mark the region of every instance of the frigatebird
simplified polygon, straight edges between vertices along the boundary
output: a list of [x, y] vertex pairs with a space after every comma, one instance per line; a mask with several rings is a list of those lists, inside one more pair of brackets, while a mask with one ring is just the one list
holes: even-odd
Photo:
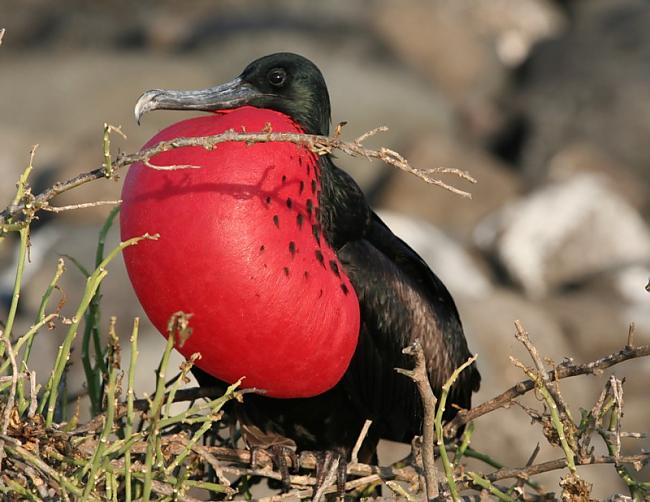
[[[379, 438], [407, 443], [422, 430], [422, 405], [414, 383], [394, 369], [412, 367], [414, 361], [401, 350], [418, 339], [425, 352], [430, 382], [437, 395], [452, 372], [470, 356], [457, 308], [448, 290], [417, 253], [391, 231], [372, 209], [354, 178], [336, 166], [330, 154], [317, 156], [300, 145], [284, 142], [249, 144], [229, 141], [210, 149], [186, 146], [153, 156], [151, 164], [202, 166], [198, 169], [155, 171], [142, 164], [132, 166], [124, 185], [121, 221], [123, 239], [146, 232], [159, 232], [162, 239], [126, 249], [125, 260], [135, 290], [148, 316], [164, 334], [168, 316], [177, 309], [193, 313], [194, 332], [180, 352], [202, 352], [196, 375], [202, 385], [228, 384], [245, 375], [244, 383], [269, 390], [266, 395], [247, 395], [242, 403], [234, 403], [234, 411], [250, 444], [265, 446], [290, 444], [306, 450], [350, 452], [366, 418], [373, 421], [359, 460], [372, 461]], [[317, 67], [303, 56], [279, 52], [251, 62], [238, 77], [227, 83], [198, 91], [153, 90], [143, 93], [134, 109], [138, 122], [144, 113], [154, 110], [197, 110], [212, 113], [175, 124], [155, 136], [146, 146], [182, 136], [203, 136], [233, 129], [250, 132], [267, 130], [329, 135], [330, 102], [325, 80]], [[445, 417], [450, 420], [460, 408], [470, 408], [472, 392], [479, 389], [480, 375], [474, 364], [462, 373], [450, 391]]]

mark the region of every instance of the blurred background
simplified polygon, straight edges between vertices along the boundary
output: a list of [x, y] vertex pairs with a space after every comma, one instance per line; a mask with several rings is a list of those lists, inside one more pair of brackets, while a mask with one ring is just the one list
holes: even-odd
[[[636, 343], [650, 342], [650, 294], [644, 290], [650, 275], [650, 5], [646, 0], [382, 0], [310, 2], [290, 1], [155, 1], [125, 2], [1, 0], [0, 26], [7, 29], [0, 51], [0, 206], [9, 204], [32, 145], [38, 142], [33, 183], [36, 191], [102, 164], [102, 123], [121, 125], [128, 139], [112, 136], [113, 151], [133, 152], [159, 129], [183, 117], [177, 112], [148, 114], [139, 128], [133, 119], [133, 106], [142, 91], [152, 88], [199, 88], [232, 79], [254, 58], [276, 51], [295, 51], [313, 60], [326, 76], [333, 107], [333, 123], [348, 121], [343, 134], [349, 139], [384, 124], [391, 130], [368, 141], [369, 146], [388, 146], [404, 154], [416, 168], [451, 167], [469, 171], [479, 182], [474, 186], [450, 177], [445, 180], [473, 193], [470, 201], [385, 166], [339, 157], [339, 164], [351, 172], [396, 233], [412, 244], [447, 284], [458, 304], [473, 352], [478, 352], [483, 384], [475, 403], [491, 398], [523, 377], [507, 357], [527, 358], [514, 339], [513, 320], [520, 319], [543, 354], [559, 364], [566, 356], [583, 363], [619, 349], [626, 343], [629, 322], [636, 322]], [[97, 233], [110, 208], [101, 207], [43, 216], [35, 229], [20, 310], [20, 328], [30, 325], [60, 254], [72, 256], [89, 268], [93, 264]], [[541, 431], [519, 407], [512, 407], [478, 419], [473, 445], [509, 466], [523, 466], [538, 442], [546, 444]], [[635, 360], [615, 368], [615, 375], [626, 378], [624, 430], [648, 431], [650, 360]], [[113, 262], [103, 288], [103, 316], [117, 315], [119, 332], [126, 338], [133, 316], [143, 316], [120, 259]], [[147, 322], [142, 323], [139, 392], [151, 390], [163, 340]], [[591, 408], [608, 375], [563, 381], [562, 390], [576, 417], [579, 407]], [[98, 181], [59, 197], [57, 205], [119, 198], [120, 182]], [[600, 499], [624, 489], [611, 466], [581, 468], [580, 474], [595, 484], [594, 495]], [[0, 245], [0, 295], [6, 310], [13, 285], [15, 242], [6, 238]], [[61, 337], [57, 330], [38, 336], [33, 365], [45, 379]], [[69, 260], [62, 285], [67, 301], [63, 311], [71, 316], [85, 281]], [[83, 372], [78, 361], [70, 369], [70, 393], [83, 393]], [[387, 444], [382, 460], [386, 462], [405, 451]], [[537, 460], [559, 458], [562, 452], [545, 447]], [[623, 448], [629, 452], [650, 444], [628, 439]], [[556, 487], [557, 477], [548, 476], [548, 487]], [[117, 242], [116, 228], [110, 233], [111, 246]]]

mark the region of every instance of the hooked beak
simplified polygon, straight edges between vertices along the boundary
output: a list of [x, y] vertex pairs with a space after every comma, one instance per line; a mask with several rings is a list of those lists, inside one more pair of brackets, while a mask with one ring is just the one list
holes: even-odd
[[238, 77], [231, 81], [214, 87], [200, 90], [188, 91], [153, 89], [143, 93], [136, 103], [134, 112], [137, 123], [140, 124], [141, 117], [146, 113], [153, 110], [190, 110], [211, 111], [234, 108], [250, 103], [253, 99], [263, 95], [261, 93]]

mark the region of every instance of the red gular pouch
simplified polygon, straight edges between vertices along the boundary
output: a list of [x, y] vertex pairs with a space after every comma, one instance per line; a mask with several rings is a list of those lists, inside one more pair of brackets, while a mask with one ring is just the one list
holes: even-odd
[[[317, 156], [305, 148], [289, 142], [253, 143], [225, 142], [209, 150], [202, 147], [184, 147], [157, 154], [149, 160], [154, 166], [197, 166], [172, 170], [157, 170], [138, 162], [130, 167], [122, 191], [121, 236], [124, 240], [147, 233], [161, 235], [157, 241], [143, 241], [124, 250], [124, 259], [133, 287], [149, 319], [164, 336], [172, 313], [180, 311], [190, 314], [191, 337], [177, 348], [186, 358], [198, 351], [202, 357], [195, 363], [200, 369], [229, 384], [244, 376], [243, 386], [265, 389], [268, 396], [283, 398], [310, 397], [330, 389], [341, 379], [349, 364], [357, 344], [360, 318], [358, 299], [333, 250], [324, 239], [318, 218], [320, 175]], [[159, 132], [143, 148], [174, 138], [208, 136], [231, 130], [250, 132], [268, 131], [298, 133], [303, 131], [288, 116], [274, 111], [246, 106], [224, 113], [212, 114], [181, 121]]]

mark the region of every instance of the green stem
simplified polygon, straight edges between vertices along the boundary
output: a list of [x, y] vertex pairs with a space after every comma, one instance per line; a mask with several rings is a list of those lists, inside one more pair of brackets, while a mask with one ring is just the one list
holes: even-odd
[[21, 496], [21, 500], [27, 500], [35, 502], [39, 502], [40, 499], [34, 495], [31, 491], [21, 485], [17, 482], [13, 480], [6, 480], [6, 486], [0, 483], [0, 493], [2, 493], [6, 496], [6, 500], [10, 500], [17, 495]]
[[200, 413], [206, 412], [213, 414], [217, 413], [227, 401], [235, 397], [235, 392], [241, 383], [241, 379], [228, 387], [226, 391], [222, 397], [196, 405], [174, 416], [162, 419], [159, 423], [159, 428], [163, 429], [172, 425], [180, 423], [186, 424], [203, 422], [211, 419], [206, 415], [194, 416]]
[[185, 459], [189, 454], [194, 446], [208, 430], [212, 427], [214, 420], [219, 419], [216, 417], [212, 417], [213, 419], [207, 421], [195, 432], [190, 440], [186, 444], [183, 449], [169, 465], [165, 470], [165, 475], [171, 475], [176, 467], [178, 467]]
[[[650, 492], [650, 482], [641, 482], [636, 480], [628, 469], [622, 464], [615, 462], [615, 469], [618, 475], [627, 487], [633, 500], [640, 502], [646, 500]], [[617, 429], [618, 425], [619, 415], [622, 411], [619, 407], [614, 398], [612, 398], [616, 406], [611, 409], [608, 431], [614, 433]], [[600, 434], [606, 444], [609, 455], [616, 458], [617, 452], [609, 437], [601, 431]]]
[[529, 369], [524, 367], [523, 369], [529, 378], [534, 381], [538, 390], [544, 399], [549, 409], [552, 424], [557, 431], [559, 440], [567, 461], [567, 467], [573, 475], [577, 476], [577, 471], [575, 463], [575, 454], [568, 443], [563, 424], [559, 414], [558, 406], [543, 382], [541, 376]]
[[[39, 329], [43, 324], [43, 320], [46, 318], [45, 311], [52, 293], [57, 286], [58, 282], [65, 270], [65, 265], [63, 259], [59, 258], [57, 262], [57, 267], [55, 273], [46, 290], [46, 291], [41, 300], [37, 314], [35, 324], [39, 326]], [[23, 358], [24, 365], [27, 365], [31, 352], [33, 341], [34, 340], [30, 337], [26, 346]]]
[[47, 401], [48, 407], [46, 421], [46, 426], [49, 427], [52, 425], [55, 406], [57, 401], [59, 384], [69, 357], [72, 344], [76, 336], [80, 321], [89, 305], [101, 282], [107, 274], [106, 267], [115, 256], [126, 247], [133, 245], [144, 239], [156, 239], [157, 237], [146, 234], [143, 236], [135, 237], [123, 242], [116, 246], [87, 279], [86, 288], [80, 304], [75, 314], [72, 319], [72, 323], [67, 333], [63, 343], [60, 347], [57, 355], [54, 368], [51, 376], [47, 383], [46, 389], [41, 401], [38, 412], [42, 413]]
[[[17, 310], [22, 282], [22, 277], [24, 272], [24, 268], [27, 251], [27, 247], [29, 239], [29, 226], [24, 226], [19, 230], [20, 238], [20, 242], [17, 266], [11, 303], [4, 331], [7, 338], [10, 338], [14, 323]], [[5, 348], [4, 342], [0, 347], [0, 357], [4, 356]]]
[[[38, 323], [32, 326], [24, 335], [19, 338], [14, 346], [14, 350], [17, 354], [25, 343], [31, 340], [31, 339], [40, 328], [52, 320], [58, 317], [58, 314], [53, 313], [45, 317]], [[5, 372], [10, 365], [10, 361], [6, 359], [0, 366], [0, 374]], [[26, 364], [23, 359], [23, 362], [20, 364], [26, 369]]]
[[475, 429], [474, 424], [475, 423], [471, 422], [467, 424], [462, 436], [461, 443], [458, 447], [455, 452], [453, 464], [458, 465], [468, 448], [474, 431]]
[[[31, 210], [31, 204], [26, 202], [24, 211], [25, 215], [25, 222], [20, 222], [18, 229], [20, 236], [20, 243], [18, 260], [11, 303], [4, 331], [8, 339], [10, 339], [11, 334], [17, 310], [21, 287], [25, 261], [29, 239], [29, 224], [34, 214], [28, 214]], [[18, 181], [17, 186], [17, 191], [13, 201], [14, 207], [25, 197], [31, 193], [27, 182], [30, 174], [33, 168], [33, 162], [36, 146], [34, 146], [30, 153], [30, 159], [28, 165], [23, 172]], [[0, 344], [0, 358], [4, 355], [5, 348], [4, 344]], [[7, 228], [3, 227], [2, 232], [7, 231]]]
[[[35, 467], [44, 473], [58, 484], [67, 492], [78, 497], [82, 495], [82, 490], [69, 479], [67, 477], [51, 467], [41, 459], [21, 446], [15, 445], [5, 444], [5, 450], [11, 455], [18, 458], [26, 463]], [[89, 500], [97, 500], [94, 496]]]
[[[134, 389], [135, 371], [138, 354], [137, 342], [139, 327], [139, 317], [134, 319], [132, 332], [130, 340], [131, 350], [128, 376], [127, 391], [127, 411], [125, 429], [125, 438], [130, 438], [133, 430], [133, 425], [135, 420], [134, 407]], [[131, 502], [132, 498], [131, 459], [131, 446], [127, 441], [127, 447], [124, 454], [125, 462], [124, 469], [125, 467], [125, 502]]]
[[159, 367], [155, 395], [150, 408], [149, 417], [150, 422], [145, 459], [144, 484], [142, 498], [143, 502], [149, 502], [152, 491], [154, 464], [154, 457], [159, 446], [160, 432], [159, 425], [160, 417], [165, 391], [165, 376], [171, 352], [174, 346], [176, 337], [176, 329], [179, 313], [173, 315], [168, 333], [167, 342]]
[[451, 387], [462, 371], [470, 365], [476, 360], [477, 356], [473, 356], [455, 370], [443, 386], [439, 400], [434, 424], [438, 448], [450, 491], [451, 498], [455, 502], [460, 500], [456, 483], [454, 477], [454, 467], [449, 459], [444, 441], [444, 433], [442, 421], [448, 395]]
[[388, 488], [395, 493], [398, 497], [402, 497], [404, 499], [408, 502], [417, 502], [417, 499], [408, 491], [401, 485], [397, 482], [392, 480], [388, 480], [384, 482]]
[[[24, 343], [25, 347], [20, 365], [21, 371], [27, 371], [31, 350], [35, 336], [40, 328], [58, 316], [58, 314], [45, 315], [45, 310], [49, 302], [50, 297], [65, 269], [63, 260], [59, 258], [55, 273], [42, 298], [37, 314], [35, 323], [18, 341], [16, 345], [16, 354]], [[18, 384], [17, 392], [18, 394], [18, 405], [19, 413], [22, 415], [28, 406], [25, 396], [25, 383], [22, 378]]]
[[114, 363], [110, 365], [108, 385], [107, 386], [107, 408], [105, 418], [104, 426], [100, 435], [98, 443], [91, 461], [87, 463], [82, 472], [88, 472], [88, 477], [81, 500], [86, 501], [93, 490], [97, 481], [97, 473], [104, 460], [104, 455], [106, 448], [106, 444], [113, 429], [116, 406], [116, 389], [119, 370], [118, 364]]
[[175, 395], [182, 384], [186, 383], [187, 374], [191, 369], [196, 358], [196, 353], [187, 361], [182, 365], [180, 374], [178, 376], [174, 381], [168, 393], [166, 402], [165, 406], [164, 415], [168, 417], [171, 415], [171, 408], [174, 402]]
[[[102, 386], [103, 380], [102, 376], [108, 372], [105, 361], [105, 355], [101, 345], [99, 325], [100, 321], [100, 289], [99, 286], [91, 301], [85, 316], [85, 324], [82, 342], [82, 362], [87, 382], [92, 414], [94, 416], [101, 412], [102, 400]], [[121, 207], [117, 206], [111, 210], [100, 230], [95, 259], [95, 267], [99, 267], [104, 258], [104, 251], [107, 234], [111, 227]], [[91, 338], [95, 356], [95, 365], [91, 361], [90, 348]]]
[[503, 492], [497, 488], [488, 480], [484, 478], [478, 474], [473, 472], [467, 472], [466, 474], [471, 478], [473, 483], [478, 486], [488, 491], [499, 499], [508, 502], [516, 502], [516, 499], [508, 494]]

